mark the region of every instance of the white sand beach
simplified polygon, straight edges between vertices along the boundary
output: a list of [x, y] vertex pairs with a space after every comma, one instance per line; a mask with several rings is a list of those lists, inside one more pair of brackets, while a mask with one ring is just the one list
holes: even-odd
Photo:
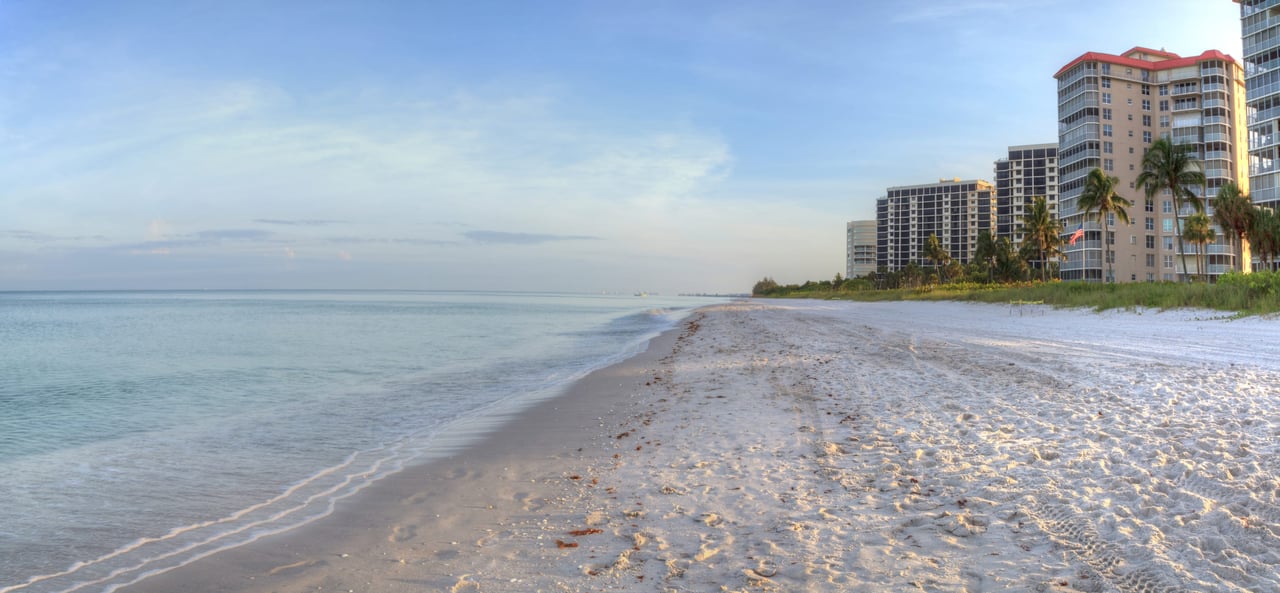
[[754, 301], [706, 307], [635, 359], [594, 374], [564, 397], [541, 404], [487, 440], [444, 460], [408, 470], [343, 503], [329, 519], [143, 581], [129, 591], [548, 591], [1070, 591], [1144, 593], [1183, 591], [1280, 592], [1280, 321], [1257, 319], [1230, 320], [1209, 312], [1094, 312], [955, 303], [838, 303], [810, 301]]

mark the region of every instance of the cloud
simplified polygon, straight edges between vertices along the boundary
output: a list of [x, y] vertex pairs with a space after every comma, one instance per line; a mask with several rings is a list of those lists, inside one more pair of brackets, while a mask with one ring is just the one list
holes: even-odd
[[195, 233], [195, 237], [203, 240], [212, 241], [230, 240], [237, 241], [264, 241], [273, 239], [276, 235], [272, 232], [255, 229], [223, 229], [221, 230], [208, 230]]
[[253, 222], [264, 224], [290, 226], [303, 226], [308, 227], [323, 226], [343, 223], [344, 221], [319, 219], [298, 219], [294, 220], [282, 219], [255, 219]]
[[500, 244], [529, 245], [565, 241], [600, 240], [599, 237], [576, 235], [560, 235], [504, 232], [496, 231], [479, 230], [465, 232], [464, 236], [471, 240], [479, 243]]
[[902, 23], [950, 19], [981, 12], [987, 12], [1012, 9], [1016, 6], [1025, 4], [1027, 0], [1019, 0], [1015, 2], [983, 0], [970, 0], [970, 1], [923, 3], [896, 12], [891, 18], [891, 22]]
[[45, 243], [65, 241], [105, 240], [105, 237], [99, 235], [79, 236], [58, 236], [40, 232], [16, 229], [10, 229], [6, 230], [0, 229], [0, 238], [7, 238], [22, 241], [38, 243]]
[[454, 240], [418, 239], [414, 238], [376, 238], [345, 236], [339, 236], [337, 237], [327, 237], [323, 239], [324, 242], [336, 244], [372, 244], [395, 245], [438, 246], [457, 245], [461, 242]]

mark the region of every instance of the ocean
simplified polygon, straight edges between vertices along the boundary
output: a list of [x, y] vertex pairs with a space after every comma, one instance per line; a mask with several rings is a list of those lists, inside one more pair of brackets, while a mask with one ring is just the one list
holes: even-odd
[[324, 516], [341, 500], [395, 471], [443, 453], [452, 445], [440, 436], [559, 393], [578, 377], [641, 351], [648, 340], [710, 300], [693, 298], [494, 293], [365, 291], [216, 291], [208, 292], [96, 292], [0, 293], [0, 501], [0, 593], [57, 593], [110, 591], [154, 573]]

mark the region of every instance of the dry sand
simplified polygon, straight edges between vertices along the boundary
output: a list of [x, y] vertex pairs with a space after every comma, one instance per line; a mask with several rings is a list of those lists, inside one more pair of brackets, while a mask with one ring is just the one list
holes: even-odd
[[481, 591], [1112, 591], [1142, 593], [1185, 591], [1280, 592], [1280, 322], [1212, 319], [1204, 312], [1093, 314], [1088, 312], [949, 303], [866, 304], [773, 301], [704, 308], [641, 356], [590, 376], [566, 396], [541, 404], [482, 443], [447, 459], [408, 470], [349, 500], [328, 519], [146, 580], [128, 591]]

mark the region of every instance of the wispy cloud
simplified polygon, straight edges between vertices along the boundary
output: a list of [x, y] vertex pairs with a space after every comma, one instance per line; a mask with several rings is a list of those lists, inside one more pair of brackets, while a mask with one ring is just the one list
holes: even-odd
[[255, 219], [253, 222], [272, 225], [312, 227], [324, 226], [337, 224], [341, 224], [345, 221], [319, 219]]
[[199, 239], [209, 241], [220, 241], [224, 240], [237, 241], [265, 241], [275, 239], [276, 237], [275, 233], [256, 229], [219, 229], [215, 230], [211, 230], [199, 231], [193, 235]]
[[579, 235], [556, 235], [550, 234], [516, 233], [496, 231], [479, 230], [466, 232], [464, 236], [471, 240], [479, 243], [502, 244], [529, 245], [563, 241], [589, 241], [600, 240], [599, 237]]
[[15, 229], [0, 229], [0, 238], [5, 238], [28, 242], [39, 243], [46, 243], [64, 241], [106, 240], [105, 237], [99, 235], [81, 236], [60, 236], [34, 231]]
[[377, 238], [346, 236], [339, 236], [337, 237], [327, 237], [322, 240], [325, 242], [335, 244], [365, 244], [398, 245], [435, 246], [459, 245], [460, 241], [452, 240], [420, 239], [414, 238]]
[[895, 11], [890, 20], [896, 23], [906, 23], [957, 18], [984, 13], [1003, 12], [1032, 9], [1048, 3], [1044, 0], [939, 0], [932, 2], [919, 2], [908, 4], [895, 5]]

